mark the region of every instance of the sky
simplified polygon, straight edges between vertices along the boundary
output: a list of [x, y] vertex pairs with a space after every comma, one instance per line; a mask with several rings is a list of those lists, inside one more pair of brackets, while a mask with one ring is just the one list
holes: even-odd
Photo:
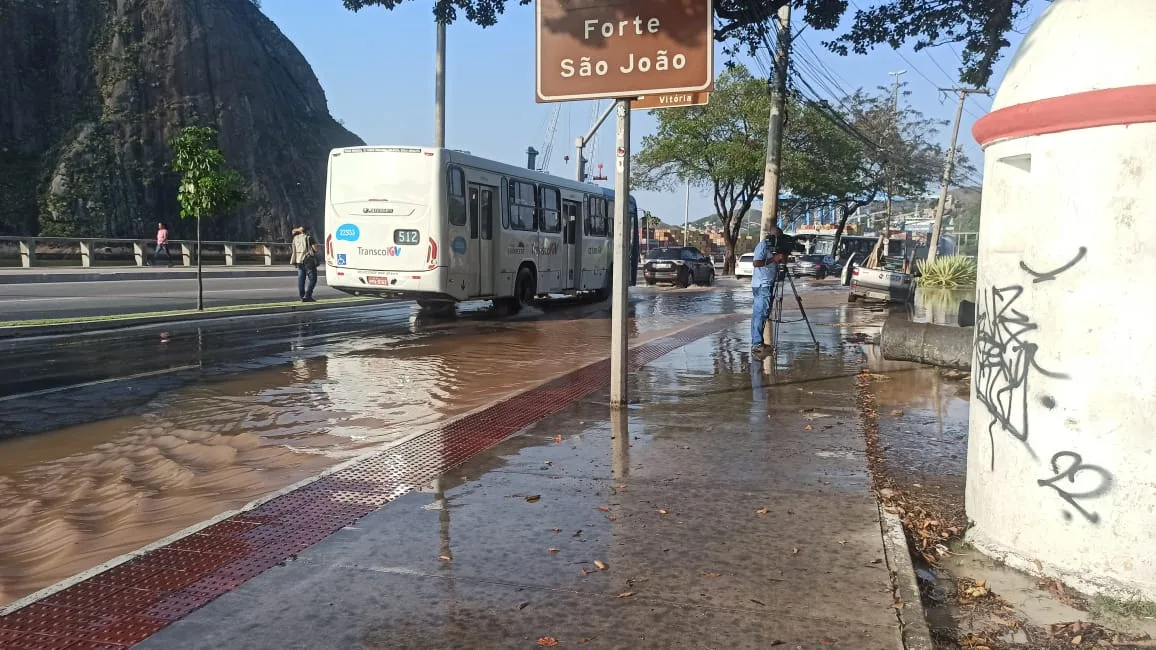
[[[370, 145], [429, 145], [433, 142], [435, 32], [430, 2], [405, 2], [391, 12], [378, 7], [350, 13], [339, 0], [262, 0], [262, 11], [292, 40], [312, 66], [327, 96], [331, 114]], [[512, 164], [525, 165], [528, 146], [544, 151], [547, 122], [554, 105], [535, 103], [534, 7], [508, 0], [506, 12], [496, 26], [484, 29], [461, 20], [447, 28], [447, 73], [446, 146]], [[815, 79], [815, 69], [829, 73], [828, 90], [874, 89], [892, 84], [891, 72], [906, 70], [901, 77], [909, 94], [900, 100], [930, 117], [948, 121], [954, 117], [957, 99], [941, 94], [937, 88], [956, 86], [960, 46], [943, 46], [915, 52], [909, 47], [896, 51], [885, 45], [866, 55], [837, 56], [820, 45], [831, 34], [807, 29], [801, 33], [795, 49], [803, 74]], [[550, 172], [569, 178], [574, 178], [574, 140], [593, 125], [593, 102], [563, 103], [554, 139]], [[668, 223], [682, 224], [687, 204], [685, 190], [670, 192], [634, 192], [640, 206]], [[982, 169], [982, 154], [970, 132], [975, 121], [990, 110], [992, 98], [972, 94], [965, 107], [958, 141], [978, 169]], [[613, 187], [614, 116], [600, 129], [595, 151], [587, 154], [592, 175], [602, 163], [606, 187]], [[1007, 62], [1025, 31], [1046, 6], [1045, 0], [1032, 0], [1031, 14], [1010, 38], [1012, 46], [998, 65], [989, 88], [997, 90]], [[633, 111], [631, 147], [637, 152], [643, 137], [653, 132], [655, 119], [644, 111]], [[708, 192], [691, 189], [688, 218], [692, 221], [715, 213]], [[757, 76], [766, 76], [771, 58], [764, 54], [755, 59], [739, 58]], [[851, 9], [873, 5], [873, 0], [851, 0]], [[949, 125], [939, 135], [945, 149], [951, 140]], [[716, 55], [716, 75], [726, 57], [719, 49]]]

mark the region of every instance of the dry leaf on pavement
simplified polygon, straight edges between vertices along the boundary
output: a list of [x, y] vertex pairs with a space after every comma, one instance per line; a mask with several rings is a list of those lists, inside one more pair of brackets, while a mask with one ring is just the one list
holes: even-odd
[[557, 443], [561, 443], [563, 440], [562, 436], [559, 434], [554, 436], [554, 441]]
[[763, 508], [756, 510], [756, 513], [760, 515], [764, 515], [769, 513], [769, 509], [767, 508]]
[[797, 555], [800, 551], [799, 548], [795, 547], [792, 548], [792, 553], [793, 555]]
[[701, 574], [705, 577], [711, 577], [709, 578], [719, 577], [723, 574], [720, 573], [712, 572], [704, 572]]
[[603, 561], [599, 560], [595, 560], [594, 563], [598, 570], [605, 570], [609, 567]]
[[525, 601], [520, 603], [519, 604], [518, 609], [521, 610], [528, 606], [530, 603]]
[[539, 501], [541, 497], [541, 495], [531, 495], [525, 497], [525, 501], [531, 503], [533, 503]]
[[813, 426], [811, 425], [806, 425], [804, 428], [804, 430], [808, 431], [812, 431], [813, 430]]
[[559, 549], [557, 548], [552, 547], [548, 549], [548, 551], [549, 553], [554, 554], [559, 552]]
[[542, 637], [537, 640], [537, 645], [541, 647], [555, 647], [559, 645], [559, 641], [553, 637]]
[[623, 599], [624, 598], [628, 598], [634, 595], [634, 593], [632, 592], [625, 592], [618, 595], [617, 598]]
[[439, 555], [439, 560], [446, 562], [449, 562], [453, 560], [450, 557], [445, 555], [441, 555], [440, 557]]
[[607, 506], [599, 506], [598, 509], [603, 512], [609, 512], [610, 508]]
[[561, 532], [561, 529], [559, 528], [553, 528], [552, 531], [553, 533], [557, 534]]
[[665, 509], [659, 509], [658, 512], [661, 515], [667, 515], [668, 513], [669, 512]]

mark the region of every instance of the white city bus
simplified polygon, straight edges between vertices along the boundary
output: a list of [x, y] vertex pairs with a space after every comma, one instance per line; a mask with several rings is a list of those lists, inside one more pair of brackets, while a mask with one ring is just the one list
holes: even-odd
[[[328, 166], [325, 229], [326, 283], [349, 294], [414, 298], [425, 307], [448, 308], [460, 301], [488, 299], [518, 307], [546, 294], [592, 294], [604, 300], [611, 286], [613, 191], [477, 157], [463, 152], [436, 148], [367, 146], [332, 150]], [[630, 196], [631, 222], [636, 219], [636, 205]]]

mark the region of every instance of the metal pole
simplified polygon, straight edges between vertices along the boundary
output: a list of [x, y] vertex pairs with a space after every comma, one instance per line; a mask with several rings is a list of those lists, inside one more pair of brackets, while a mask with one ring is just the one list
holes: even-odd
[[950, 89], [959, 93], [959, 101], [955, 118], [951, 140], [941, 184], [941, 190], [936, 210], [927, 260], [931, 262], [935, 260], [938, 252], [938, 245], [941, 234], [942, 221], [953, 168], [957, 141], [964, 104], [969, 93], [987, 93], [986, 89]]
[[439, 148], [445, 148], [445, 117], [446, 103], [445, 80], [446, 34], [446, 24], [438, 20], [437, 25], [437, 37], [435, 65], [435, 90], [434, 147]]
[[688, 247], [689, 219], [689, 210], [690, 188], [689, 179], [686, 183], [686, 190], [684, 212], [684, 240], [683, 245]]
[[616, 161], [614, 216], [614, 253], [612, 269], [613, 275], [610, 402], [612, 407], [626, 407], [628, 403], [627, 387], [628, 369], [628, 323], [626, 311], [628, 303], [628, 274], [629, 254], [628, 221], [630, 158], [630, 129], [631, 99], [617, 100]]
[[[893, 170], [892, 172], [893, 161], [888, 161], [886, 196], [885, 221], [885, 227], [883, 233], [886, 239], [890, 238], [892, 212], [893, 208], [892, 203], [892, 190]], [[898, 130], [898, 110], [899, 96], [900, 76], [906, 73], [906, 70], [887, 73], [894, 77], [893, 94], [893, 118], [896, 131]]]
[[785, 3], [779, 10], [776, 32], [777, 44], [775, 63], [775, 77], [772, 92], [770, 117], [768, 129], [760, 234], [760, 240], [765, 239], [769, 229], [777, 223], [778, 199], [780, 184], [780, 168], [784, 109], [790, 40], [790, 3]]
[[577, 181], [582, 183], [585, 179], [585, 163], [587, 162], [583, 157], [584, 146], [592, 139], [597, 131], [609, 116], [615, 109], [618, 103], [612, 101], [584, 137], [580, 137], [575, 140], [577, 159]]

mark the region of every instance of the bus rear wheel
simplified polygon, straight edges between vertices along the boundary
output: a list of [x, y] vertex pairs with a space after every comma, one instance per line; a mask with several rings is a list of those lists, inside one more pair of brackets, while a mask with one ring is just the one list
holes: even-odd
[[515, 280], [514, 293], [513, 300], [510, 301], [511, 308], [516, 311], [528, 306], [531, 306], [536, 295], [536, 279], [533, 272], [527, 267], [520, 268]]

